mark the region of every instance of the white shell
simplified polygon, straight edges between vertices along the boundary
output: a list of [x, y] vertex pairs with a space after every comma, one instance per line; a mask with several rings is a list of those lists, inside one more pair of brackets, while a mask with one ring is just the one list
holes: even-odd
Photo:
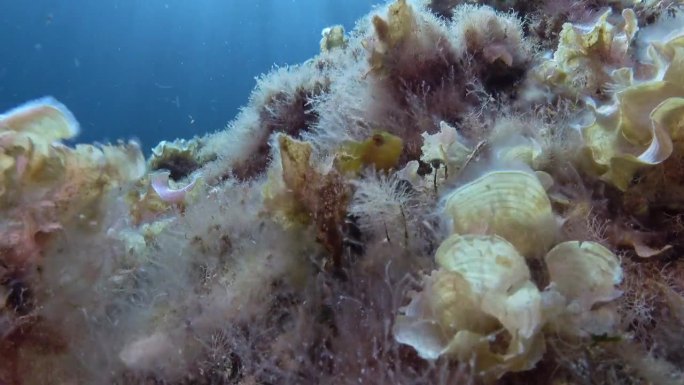
[[595, 303], [611, 301], [621, 294], [615, 287], [622, 281], [622, 270], [618, 259], [610, 250], [595, 242], [568, 241], [559, 244], [549, 251], [544, 258], [549, 272], [551, 282], [555, 285], [557, 291], [569, 301], [573, 302], [582, 310], [589, 310]]

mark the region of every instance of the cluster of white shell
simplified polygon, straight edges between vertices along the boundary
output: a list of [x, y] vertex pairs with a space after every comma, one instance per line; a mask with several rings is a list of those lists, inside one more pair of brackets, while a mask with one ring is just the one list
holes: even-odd
[[[435, 254], [437, 269], [425, 278], [422, 291], [413, 294], [410, 304], [401, 309], [394, 326], [395, 337], [398, 342], [412, 346], [423, 359], [436, 359], [444, 356], [471, 364], [478, 375], [486, 382], [499, 378], [507, 372], [532, 369], [545, 352], [544, 332], [551, 332], [581, 338], [613, 335], [617, 316], [610, 303], [621, 294], [615, 287], [622, 281], [622, 271], [618, 258], [610, 250], [595, 242], [566, 241], [558, 243], [558, 223], [545, 188], [536, 173], [520, 170], [499, 170], [488, 172], [476, 179], [455, 189], [446, 196], [444, 214], [452, 224], [453, 234], [443, 241]], [[532, 277], [528, 263], [532, 261], [537, 265], [543, 264], [541, 277]]]

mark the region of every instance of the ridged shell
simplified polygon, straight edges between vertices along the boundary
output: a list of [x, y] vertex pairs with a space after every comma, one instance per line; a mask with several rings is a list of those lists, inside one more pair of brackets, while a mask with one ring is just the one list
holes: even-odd
[[525, 143], [516, 145], [511, 147], [505, 147], [497, 153], [497, 157], [504, 162], [521, 162], [530, 166], [533, 167], [543, 152], [541, 145], [535, 140], [530, 138], [526, 138]]
[[460, 273], [470, 285], [472, 291], [476, 295], [491, 291], [507, 292], [510, 288], [519, 285], [530, 278], [529, 270], [523, 257], [519, 254], [511, 243], [498, 236], [476, 235], [452, 235], [443, 242], [438, 249], [435, 258], [438, 266], [447, 271]]
[[[530, 337], [535, 331], [540, 322], [540, 303], [541, 299], [538, 289], [530, 280], [530, 273], [525, 260], [510, 243], [498, 236], [470, 235], [452, 235], [441, 244], [436, 253], [436, 262], [445, 272], [438, 276], [433, 287], [434, 292], [440, 298], [435, 308], [445, 310], [436, 312], [441, 315], [440, 323], [447, 324], [458, 318], [460, 326], [478, 319], [473, 315], [458, 315], [450, 313], [463, 312], [471, 308], [473, 313], [481, 311], [495, 318], [509, 331], [515, 331], [525, 338]], [[458, 328], [482, 333], [491, 332], [491, 322], [487, 323], [482, 317], [479, 325]], [[457, 273], [458, 277], [450, 277], [447, 273]]]
[[553, 242], [556, 234], [556, 226], [550, 202], [544, 187], [535, 175], [521, 171], [493, 171], [457, 189], [446, 198], [446, 211], [453, 220], [454, 233], [465, 234], [484, 231], [489, 234], [499, 235], [511, 243], [523, 255], [527, 257], [543, 254]]
[[[496, 379], [506, 372], [529, 369], [540, 359], [543, 348], [543, 337], [539, 332], [542, 324], [541, 295], [534, 283], [530, 281], [530, 274], [525, 260], [507, 240], [497, 236], [455, 234], [445, 240], [437, 251], [436, 260], [440, 268], [427, 279], [424, 291], [416, 296], [408, 307], [402, 309], [405, 315], [398, 317], [395, 330], [398, 341], [413, 346], [422, 357], [433, 359], [445, 353], [460, 360], [469, 360], [476, 356], [478, 360], [477, 368], [485, 378]], [[491, 344], [494, 335], [499, 334], [504, 329], [507, 337], [498, 347], [504, 351], [493, 350]]]
[[482, 295], [475, 295], [468, 281], [461, 274], [447, 271], [435, 271], [431, 292], [436, 295], [430, 295], [430, 305], [434, 312], [435, 317], [443, 330], [453, 335], [460, 330], [468, 330], [485, 335], [491, 333], [500, 328], [501, 324], [492, 316], [484, 313], [481, 309], [479, 298]]
[[413, 294], [409, 305], [400, 309], [393, 328], [395, 339], [400, 343], [412, 346], [421, 358], [433, 360], [445, 355], [463, 362], [474, 362], [474, 369], [485, 383], [493, 382], [507, 372], [531, 369], [540, 360], [544, 351], [544, 338], [540, 330], [543, 324], [541, 294], [536, 286], [530, 279], [530, 274], [525, 260], [507, 240], [497, 236], [455, 234], [446, 239], [437, 250], [436, 259], [439, 269], [425, 279], [423, 291]]

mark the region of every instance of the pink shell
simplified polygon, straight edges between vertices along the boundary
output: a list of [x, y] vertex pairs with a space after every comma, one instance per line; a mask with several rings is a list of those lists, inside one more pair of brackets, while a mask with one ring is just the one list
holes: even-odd
[[152, 187], [162, 200], [168, 203], [182, 203], [185, 199], [187, 193], [194, 187], [197, 178], [195, 178], [187, 185], [179, 189], [173, 189], [168, 186], [170, 172], [165, 170], [156, 172], [151, 175], [151, 185]]

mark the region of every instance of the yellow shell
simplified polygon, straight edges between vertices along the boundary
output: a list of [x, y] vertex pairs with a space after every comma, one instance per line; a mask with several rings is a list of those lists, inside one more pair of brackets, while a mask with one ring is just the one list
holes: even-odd
[[435, 258], [437, 265], [447, 271], [459, 273], [469, 282], [474, 293], [479, 294], [492, 290], [504, 291], [530, 278], [530, 274], [524, 258], [519, 254], [511, 243], [498, 236], [476, 235], [456, 235], [451, 236], [444, 241], [437, 250]]
[[527, 257], [543, 254], [554, 241], [556, 230], [556, 225], [549, 199], [543, 186], [536, 175], [521, 171], [493, 171], [455, 190], [446, 198], [446, 211], [453, 220], [454, 233], [465, 234], [484, 231], [489, 234], [499, 235], [508, 241], [523, 255]]
[[[452, 284], [447, 287], [460, 288], [460, 295], [469, 297], [478, 303], [481, 311], [494, 317], [509, 330], [516, 330], [526, 337], [530, 337], [538, 324], [540, 319], [538, 305], [539, 290], [530, 282], [530, 273], [525, 260], [510, 243], [498, 236], [475, 235], [452, 235], [441, 244], [436, 253], [436, 264], [447, 272], [457, 273], [467, 282], [468, 286], [453, 284], [457, 280], [449, 279]], [[450, 296], [454, 293], [438, 289], [433, 287], [436, 293], [442, 296]], [[452, 318], [441, 318], [442, 325], [451, 322]]]
[[434, 280], [430, 291], [436, 295], [429, 296], [430, 306], [434, 309], [435, 317], [444, 331], [452, 335], [461, 330], [468, 330], [484, 335], [494, 332], [500, 327], [500, 323], [492, 316], [484, 313], [480, 308], [480, 296], [475, 295], [468, 280], [458, 273], [447, 271], [439, 270], [433, 274]]

